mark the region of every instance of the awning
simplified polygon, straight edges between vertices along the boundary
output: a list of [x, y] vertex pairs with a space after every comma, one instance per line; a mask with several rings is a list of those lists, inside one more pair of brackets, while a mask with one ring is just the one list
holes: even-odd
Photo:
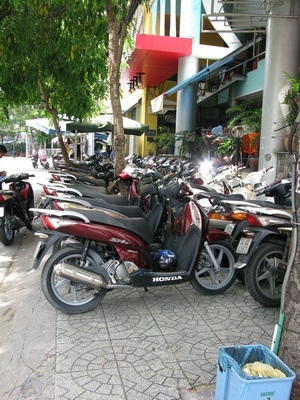
[[153, 112], [157, 112], [162, 110], [163, 105], [163, 98], [167, 97], [173, 94], [182, 89], [188, 85], [196, 83], [204, 80], [215, 72], [220, 68], [223, 67], [232, 61], [241, 53], [254, 45], [262, 40], [262, 37], [258, 37], [242, 46], [230, 53], [226, 56], [215, 62], [208, 67], [205, 68], [189, 78], [178, 84], [161, 95], [151, 101], [151, 105]]
[[[105, 132], [109, 133], [112, 132], [114, 124], [113, 123], [113, 118], [114, 118], [112, 114], [104, 114], [106, 115], [101, 115], [92, 120], [88, 122], [78, 123], [71, 123], [67, 124], [67, 129], [73, 132], [77, 131], [80, 132]], [[144, 132], [148, 132], [149, 126], [129, 118], [123, 116], [124, 133], [130, 135], [134, 135], [141, 136]]]
[[49, 121], [45, 118], [38, 118], [40, 119], [36, 119], [26, 120], [25, 122], [26, 126], [27, 126], [37, 131], [39, 131], [48, 134], [56, 134], [56, 132], [55, 128], [49, 127]]
[[[35, 130], [45, 133], [45, 134], [54, 135], [57, 133], [55, 128], [49, 126], [49, 120], [46, 118], [39, 118], [35, 119], [25, 120], [25, 125]], [[65, 130], [65, 127], [66, 121], [60, 121], [60, 126], [61, 124]], [[63, 134], [66, 132], [62, 128], [61, 133]]]
[[129, 65], [123, 73], [121, 79], [122, 85], [125, 85], [131, 81], [138, 73], [142, 73], [142, 80], [140, 88], [151, 87], [157, 87], [177, 73], [178, 67], [178, 58], [190, 56], [192, 52], [192, 39], [188, 38], [142, 34], [137, 34], [136, 39], [135, 48], [128, 63]]

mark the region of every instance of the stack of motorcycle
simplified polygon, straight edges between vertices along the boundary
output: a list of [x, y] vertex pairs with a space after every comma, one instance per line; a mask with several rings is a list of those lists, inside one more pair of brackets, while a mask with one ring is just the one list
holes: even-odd
[[[290, 218], [288, 213], [282, 218], [286, 221], [282, 224], [278, 221], [283, 217], [271, 202], [245, 201], [241, 195], [234, 197], [219, 193], [203, 191], [203, 195], [210, 196], [211, 210], [208, 216], [198, 202], [199, 192], [196, 198], [191, 195], [192, 191], [189, 183], [182, 178], [183, 170], [181, 166], [179, 174], [170, 174], [165, 177], [152, 171], [139, 169], [130, 175], [128, 168], [118, 179], [125, 179], [130, 190], [128, 200], [121, 196], [109, 194], [104, 186], [87, 188], [85, 183], [58, 186], [57, 182], [47, 186], [48, 194], [40, 204], [40, 208], [31, 210], [40, 215], [44, 228], [37, 234], [42, 238], [36, 250], [34, 268], [38, 267], [48, 251], [52, 249], [53, 254], [44, 265], [42, 273], [42, 286], [45, 296], [52, 305], [66, 312], [73, 313], [89, 311], [97, 305], [109, 289], [141, 287], [182, 283], [190, 280], [195, 288], [206, 294], [216, 294], [225, 292], [235, 282], [239, 266], [244, 267], [236, 257], [243, 248], [247, 228], [260, 231], [270, 230], [273, 234], [261, 236], [261, 241], [251, 241], [256, 245], [263, 246], [275, 237], [282, 242], [282, 232], [288, 232]], [[261, 303], [270, 306], [278, 306], [278, 294], [267, 294], [268, 301], [263, 302], [261, 294], [265, 295], [265, 285], [261, 288], [259, 296], [251, 288], [251, 283], [249, 289], [252, 296]], [[269, 281], [273, 291], [278, 291], [282, 280], [275, 267], [273, 275], [274, 284]], [[223, 215], [223, 229], [214, 226], [214, 221], [220, 221], [216, 214]], [[280, 255], [280, 267], [284, 273], [284, 254]], [[229, 227], [224, 229], [225, 225], [232, 225], [234, 221], [234, 231], [229, 232]], [[251, 275], [246, 273], [245, 278], [247, 286]], [[253, 254], [249, 252], [249, 265]]]
[[54, 307], [69, 313], [82, 313], [94, 308], [109, 290], [118, 289], [180, 284], [190, 281], [194, 288], [206, 294], [219, 294], [227, 290], [236, 281], [236, 271], [233, 267], [236, 260], [235, 253], [230, 243], [225, 240], [229, 238], [228, 234], [221, 230], [209, 228], [207, 216], [196, 200], [192, 198], [190, 184], [180, 177], [182, 169], [171, 177], [157, 179], [153, 174], [145, 175], [137, 184], [137, 193], [143, 206], [121, 205], [120, 198], [125, 203], [126, 198], [116, 195], [102, 195], [96, 200], [102, 204], [96, 205], [94, 200], [82, 202], [80, 197], [75, 197], [68, 202], [59, 196], [52, 196], [53, 208], [39, 208], [31, 210], [40, 214], [44, 228], [37, 233], [41, 239], [35, 253], [34, 269], [38, 267], [48, 251], [52, 248], [52, 254], [45, 263], [42, 272], [42, 288], [47, 299]]

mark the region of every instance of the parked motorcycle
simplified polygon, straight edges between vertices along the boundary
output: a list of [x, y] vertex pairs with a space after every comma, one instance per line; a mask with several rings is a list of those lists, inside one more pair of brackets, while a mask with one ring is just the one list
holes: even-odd
[[[159, 245], [153, 242], [153, 233], [146, 218], [121, 218], [102, 210], [68, 209], [64, 211], [32, 209], [40, 213], [42, 222], [46, 229], [37, 232], [42, 239], [35, 251], [33, 269], [38, 268], [45, 255], [51, 247], [61, 248], [49, 257], [42, 270], [42, 289], [48, 301], [55, 307], [67, 313], [82, 313], [93, 309], [111, 289], [146, 287], [177, 284], [190, 281], [194, 288], [207, 294], [215, 294], [222, 293], [232, 285], [236, 278], [236, 270], [232, 268], [235, 258], [231, 246], [223, 240], [212, 242], [209, 234], [207, 217], [195, 200], [190, 197], [190, 186], [180, 178], [174, 178], [161, 188], [156, 185], [157, 194], [164, 197], [168, 203], [169, 216], [166, 220], [165, 229], [161, 237], [162, 241]], [[210, 232], [212, 236], [219, 233]]]
[[24, 181], [34, 176], [26, 173], [21, 173], [19, 174], [14, 174], [6, 177], [3, 181], [3, 183], [9, 183], [9, 189], [0, 190], [0, 240], [3, 245], [9, 245], [13, 243], [15, 235], [15, 231], [18, 231], [20, 228], [25, 227], [30, 231], [32, 228], [33, 212], [29, 210], [34, 206], [34, 196], [32, 187], [30, 183]]
[[268, 198], [273, 198], [275, 204], [277, 204], [283, 208], [288, 209], [292, 209], [292, 193], [291, 188], [292, 184], [290, 176], [282, 179], [277, 179], [269, 185], [256, 192], [257, 197], [259, 200], [259, 196], [263, 195]]
[[264, 226], [250, 227], [246, 227], [239, 236], [239, 240], [235, 250], [238, 255], [238, 259], [235, 265], [237, 269], [244, 272], [245, 283], [252, 297], [261, 304], [268, 307], [278, 307], [280, 304], [282, 285], [287, 266], [288, 256], [290, 249], [292, 226], [292, 215], [279, 209], [277, 216], [271, 214], [267, 219], [265, 210], [264, 217], [269, 223]]

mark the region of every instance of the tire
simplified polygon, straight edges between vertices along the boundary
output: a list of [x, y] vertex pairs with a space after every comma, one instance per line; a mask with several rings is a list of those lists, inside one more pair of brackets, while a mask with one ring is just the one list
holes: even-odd
[[245, 280], [247, 288], [252, 297], [259, 303], [267, 307], [279, 307], [281, 299], [281, 292], [283, 277], [277, 273], [272, 268], [274, 257], [281, 259], [283, 258], [284, 249], [284, 245], [268, 243], [264, 243], [263, 245], [259, 246], [258, 250], [250, 260], [244, 269], [245, 273]]
[[[78, 268], [82, 258], [81, 250], [67, 247], [68, 248], [63, 248], [58, 252], [49, 257], [42, 271], [41, 278], [41, 282], [43, 293], [50, 304], [59, 310], [71, 314], [76, 314], [88, 312], [95, 308], [102, 300], [106, 293], [106, 289], [96, 289], [74, 282], [55, 273], [54, 268], [56, 265], [67, 261], [70, 264], [76, 265]], [[100, 269], [96, 264], [89, 254], [84, 268], [96, 272]]]
[[9, 210], [5, 209], [4, 214], [5, 215], [1, 218], [0, 233], [0, 242], [4, 245], [10, 245], [13, 243], [15, 234], [14, 223], [13, 217], [11, 215], [8, 211]]
[[210, 248], [220, 266], [220, 271], [215, 272], [212, 261], [206, 249], [204, 247], [201, 253], [198, 265], [191, 283], [195, 289], [196, 289], [207, 295], [215, 295], [223, 293], [231, 287], [236, 280], [237, 270], [233, 267], [236, 260], [236, 255], [233, 247], [229, 244], [223, 241], [222, 242], [218, 241], [210, 245]]

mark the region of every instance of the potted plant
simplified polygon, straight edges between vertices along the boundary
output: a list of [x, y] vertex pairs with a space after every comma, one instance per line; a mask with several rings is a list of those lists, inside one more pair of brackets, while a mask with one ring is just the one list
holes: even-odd
[[206, 145], [204, 139], [201, 135], [196, 134], [193, 130], [184, 130], [177, 133], [177, 138], [176, 140], [181, 142], [180, 145], [180, 154], [183, 155], [190, 154], [191, 156], [194, 155], [198, 157], [201, 157], [206, 149]]
[[[288, 108], [288, 111], [284, 118], [284, 122], [287, 127], [291, 127], [294, 123], [298, 113], [298, 106], [300, 98], [300, 67], [298, 72], [298, 77], [292, 77], [287, 73], [285, 73], [285, 77], [291, 86], [284, 97], [283, 104], [286, 104]], [[287, 145], [289, 138], [290, 132], [288, 131], [285, 136], [284, 141], [285, 146], [288, 151]], [[292, 146], [295, 148], [296, 140], [296, 136], [294, 138]]]
[[229, 159], [231, 160], [234, 154], [236, 149], [234, 137], [233, 136], [229, 136], [221, 142], [220, 143], [217, 149], [217, 153], [222, 155], [224, 160]]
[[157, 136], [153, 139], [155, 146], [157, 155], [159, 153], [169, 153], [173, 154], [174, 152], [175, 139], [175, 135], [168, 127], [164, 126], [160, 126], [159, 128], [158, 126], [158, 132]]
[[228, 127], [232, 128], [235, 126], [242, 126], [244, 133], [249, 135], [249, 145], [248, 160], [250, 168], [255, 168], [252, 170], [257, 170], [259, 153], [260, 139], [260, 135], [262, 115], [262, 109], [260, 106], [259, 108], [253, 107], [253, 101], [247, 101], [231, 107], [227, 109], [227, 115], [232, 116], [228, 123]]

